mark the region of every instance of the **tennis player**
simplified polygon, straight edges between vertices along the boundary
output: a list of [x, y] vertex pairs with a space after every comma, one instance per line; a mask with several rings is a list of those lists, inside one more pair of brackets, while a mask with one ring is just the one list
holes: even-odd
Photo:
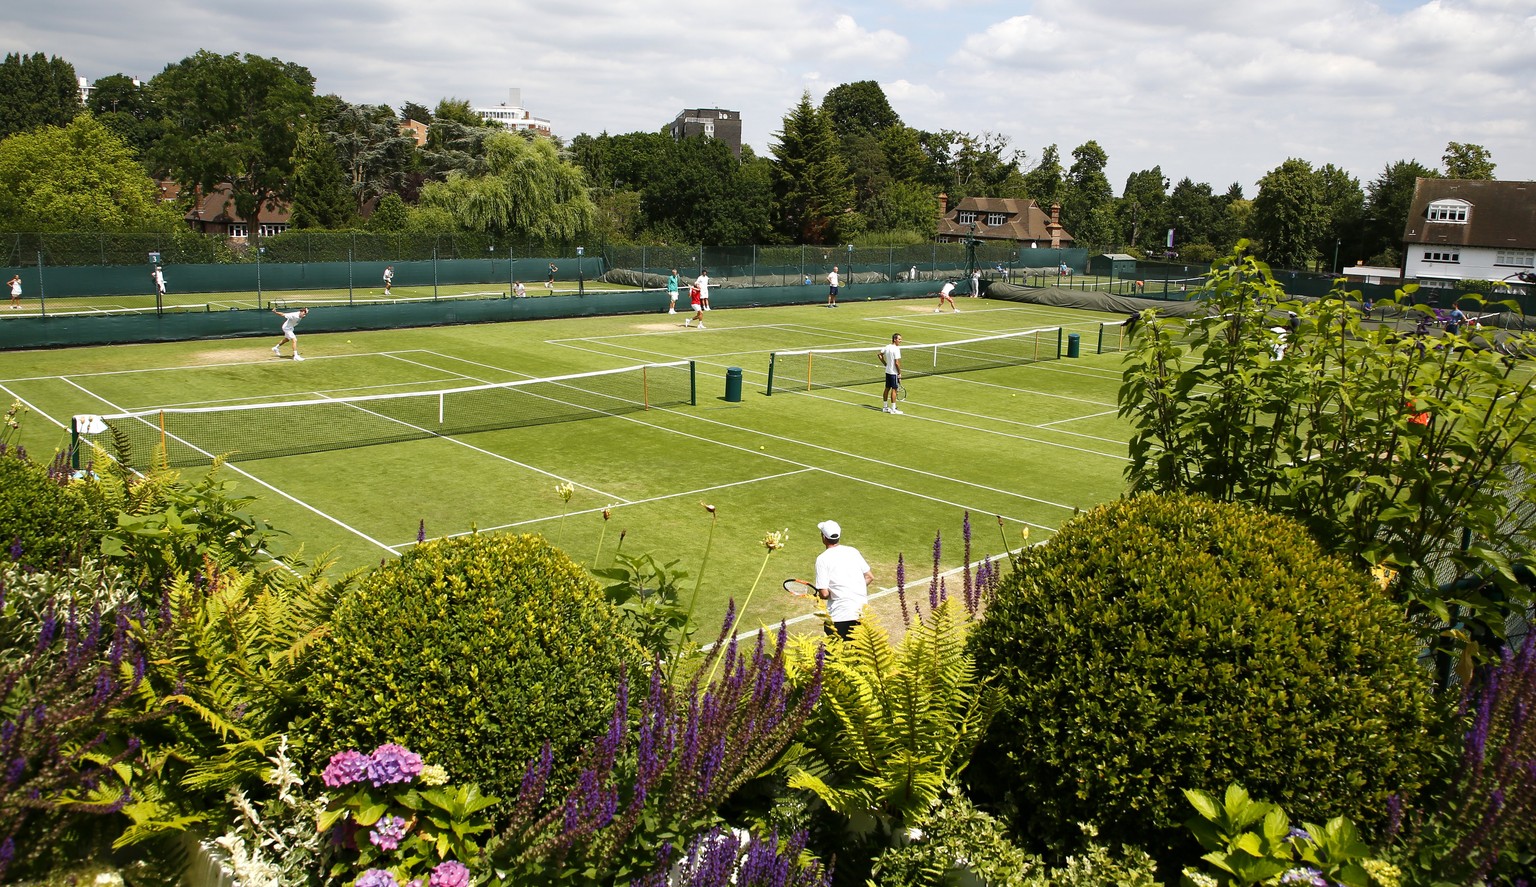
[[553, 293], [555, 287], [555, 278], [558, 271], [558, 266], [551, 262], [549, 266], [548, 277], [546, 283], [546, 289]]
[[527, 296], [525, 285], [520, 281], [515, 283], [513, 290], [513, 296], [516, 298], [526, 298]]
[[703, 301], [703, 292], [697, 281], [690, 288], [690, 301], [694, 316], [685, 320], [684, 326], [688, 327], [697, 319], [699, 330], [704, 328], [703, 312], [708, 308]]
[[828, 307], [837, 307], [837, 298], [839, 290], [839, 269], [835, 264], [832, 271], [827, 274], [827, 282], [829, 287], [828, 296]]
[[902, 338], [899, 333], [894, 333], [891, 342], [878, 351], [878, 358], [885, 368], [885, 387], [883, 397], [886, 402], [881, 411], [893, 414], [901, 414], [895, 403], [900, 386], [901, 364], [901, 345]]
[[7, 282], [10, 288], [10, 308], [15, 309], [20, 307], [22, 292], [22, 281], [18, 273]]
[[874, 578], [866, 561], [857, 549], [840, 544], [841, 529], [837, 521], [827, 520], [818, 524], [825, 550], [816, 558], [814, 583], [819, 596], [827, 601], [830, 623], [825, 630], [828, 635], [835, 634], [844, 640], [849, 640], [854, 629], [860, 622], [868, 597], [868, 585]]
[[392, 266], [387, 266], [382, 275], [383, 289], [383, 294], [387, 296], [391, 295], [392, 283], [394, 275]]
[[276, 345], [272, 349], [275, 355], [281, 356], [281, 345], [285, 342], [292, 342], [292, 360], [297, 361], [303, 360], [298, 351], [295, 327], [308, 313], [309, 308], [302, 308], [297, 311], [289, 312], [283, 312], [274, 307], [272, 312], [284, 318], [282, 329], [283, 339]]
[[939, 292], [939, 306], [934, 309], [934, 313], [940, 313], [943, 304], [947, 302], [955, 314], [960, 312], [956, 305], [952, 295], [955, 285], [954, 281], [946, 281]]
[[166, 293], [166, 283], [161, 266], [156, 265], [151, 276], [156, 288], [156, 294], [163, 297]]
[[667, 284], [667, 293], [669, 297], [669, 306], [667, 314], [676, 314], [676, 305], [679, 295], [679, 278], [677, 269], [671, 269]]
[[710, 295], [709, 290], [710, 280], [707, 273], [707, 269], [701, 268], [700, 273], [693, 284], [699, 292], [703, 311], [710, 311]]

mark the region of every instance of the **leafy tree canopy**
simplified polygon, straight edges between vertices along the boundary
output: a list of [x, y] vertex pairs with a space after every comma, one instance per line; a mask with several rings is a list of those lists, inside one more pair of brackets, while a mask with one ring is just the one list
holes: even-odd
[[1259, 240], [1262, 257], [1272, 265], [1294, 268], [1308, 267], [1317, 256], [1317, 245], [1325, 235], [1327, 220], [1322, 183], [1317, 173], [1307, 161], [1291, 158], [1264, 176], [1259, 182], [1259, 192], [1254, 201], [1253, 231]]
[[1442, 157], [1446, 178], [1457, 179], [1493, 180], [1495, 165], [1492, 161], [1490, 152], [1480, 145], [1450, 141]]
[[901, 119], [891, 107], [883, 90], [876, 81], [867, 80], [840, 85], [831, 89], [823, 99], [821, 106], [822, 113], [829, 115], [834, 132], [840, 140], [859, 134], [879, 135], [887, 130], [901, 125]]
[[422, 205], [446, 209], [465, 229], [553, 240], [569, 240], [592, 227], [595, 213], [580, 168], [561, 159], [553, 142], [545, 138], [525, 139], [512, 133], [494, 132], [485, 138], [485, 173], [455, 172], [445, 182], [428, 184], [421, 190]]
[[11, 52], [0, 65], [0, 138], [42, 126], [66, 124], [82, 110], [74, 67], [65, 60], [36, 53], [29, 56]]
[[0, 229], [31, 232], [74, 231], [128, 232], [171, 231], [183, 225], [179, 213], [159, 200], [159, 191], [125, 142], [87, 113], [62, 126], [47, 126], [0, 140]]

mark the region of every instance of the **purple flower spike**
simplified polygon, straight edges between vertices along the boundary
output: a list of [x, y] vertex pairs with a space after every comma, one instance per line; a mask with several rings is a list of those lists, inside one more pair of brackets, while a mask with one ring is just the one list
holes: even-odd
[[426, 542], [425, 522], [423, 518], [420, 522], [418, 530], [417, 539], [418, 544]]
[[389, 784], [409, 782], [422, 772], [423, 764], [422, 757], [399, 744], [387, 743], [375, 750], [367, 765], [367, 777], [376, 788]]
[[430, 887], [468, 887], [470, 880], [470, 871], [465, 865], [459, 862], [450, 860], [442, 863], [433, 869], [430, 879]]
[[905, 594], [905, 573], [904, 556], [899, 553], [896, 574], [897, 593], [904, 625], [910, 626], [911, 622], [908, 605]]
[[360, 782], [367, 778], [370, 758], [354, 750], [347, 750], [334, 755], [322, 773], [322, 780], [327, 787], [335, 788]]

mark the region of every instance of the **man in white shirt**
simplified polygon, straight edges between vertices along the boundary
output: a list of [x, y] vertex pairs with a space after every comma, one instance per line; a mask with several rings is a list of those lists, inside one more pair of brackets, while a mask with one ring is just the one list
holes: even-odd
[[878, 358], [884, 367], [885, 375], [885, 386], [883, 397], [885, 403], [882, 408], [883, 413], [902, 414], [896, 406], [897, 396], [900, 386], [901, 364], [901, 335], [897, 333], [892, 335], [891, 343], [883, 347], [878, 353]]
[[282, 325], [283, 339], [272, 349], [275, 355], [281, 356], [281, 345], [285, 342], [292, 342], [292, 360], [297, 361], [303, 360], [298, 351], [295, 329], [297, 323], [307, 315], [309, 308], [304, 308], [291, 312], [283, 312], [274, 307], [272, 311], [285, 319]]
[[971, 290], [970, 295], [973, 299], [979, 297], [980, 289], [980, 273], [979, 269], [973, 269], [970, 278], [970, 282]]
[[166, 293], [166, 284], [162, 268], [157, 265], [152, 272], [152, 279], [156, 287], [156, 294], [163, 297]]
[[874, 579], [869, 566], [858, 550], [840, 544], [841, 528], [837, 522], [829, 520], [818, 524], [825, 550], [815, 560], [815, 585], [819, 596], [827, 601], [830, 624], [826, 629], [827, 635], [835, 634], [844, 640], [850, 639], [853, 629], [859, 624], [868, 596], [868, 586]]
[[382, 275], [383, 289], [383, 293], [386, 297], [391, 295], [394, 274], [392, 266], [387, 266]]
[[839, 288], [839, 271], [838, 266], [834, 266], [831, 272], [828, 273], [827, 280], [829, 286], [828, 301], [828, 307], [836, 307]]
[[701, 268], [700, 273], [693, 284], [699, 289], [700, 301], [703, 311], [710, 311], [710, 302], [709, 285], [710, 281], [706, 269]]

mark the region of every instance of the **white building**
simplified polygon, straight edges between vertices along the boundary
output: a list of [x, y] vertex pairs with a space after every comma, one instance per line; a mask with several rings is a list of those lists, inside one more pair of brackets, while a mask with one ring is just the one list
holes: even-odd
[[1536, 271], [1536, 182], [1418, 178], [1404, 234], [1404, 279], [1432, 289], [1449, 289], [1462, 280], [1505, 282], [1507, 287], [1530, 283]]
[[479, 107], [472, 109], [482, 120], [495, 123], [510, 131], [532, 131], [546, 135], [553, 135], [549, 119], [532, 116], [521, 104], [520, 88], [510, 88], [509, 93], [509, 101], [493, 107]]

